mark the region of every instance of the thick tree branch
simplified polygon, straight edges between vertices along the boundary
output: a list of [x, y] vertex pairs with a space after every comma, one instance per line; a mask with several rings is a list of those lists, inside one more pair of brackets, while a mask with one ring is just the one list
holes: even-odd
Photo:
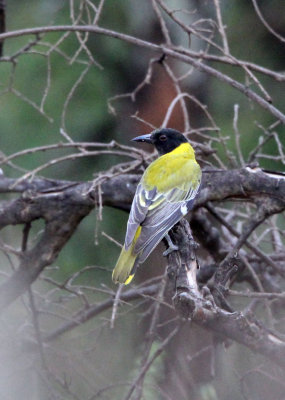
[[[191, 282], [189, 286], [189, 273], [195, 260], [189, 257], [189, 253], [184, 251], [184, 247], [182, 244], [182, 249], [176, 252], [177, 254], [168, 256], [168, 268], [171, 272], [169, 277], [173, 287], [174, 296], [173, 300], [176, 310], [183, 318], [190, 319], [198, 325], [211, 330], [225, 337], [232, 339], [254, 351], [260, 353], [285, 369], [285, 342], [270, 331], [265, 328], [262, 323], [255, 319], [253, 315], [245, 315], [239, 312], [232, 313], [224, 310], [216, 306], [212, 300], [208, 300], [202, 297], [198, 291], [194, 288]], [[176, 231], [180, 236], [179, 243], [183, 243], [188, 241], [188, 233], [185, 222], [178, 224]]]
[[18, 268], [14, 274], [3, 283], [0, 289], [0, 310], [2, 310], [19, 296], [27, 290], [36, 279], [43, 269], [54, 261], [63, 247], [72, 235], [80, 222], [91, 210], [93, 205], [90, 200], [86, 202], [76, 189], [73, 188], [56, 194], [34, 194], [29, 197], [25, 196], [21, 199], [14, 201], [11, 207], [7, 207], [2, 211], [0, 219], [3, 219], [2, 227], [9, 223], [13, 224], [20, 223], [30, 223], [34, 220], [40, 217], [44, 219], [46, 224], [44, 231], [36, 245], [22, 253]]
[[[190, 319], [198, 325], [204, 328], [218, 333], [222, 336], [238, 342], [253, 351], [263, 355], [280, 366], [285, 369], [285, 342], [275, 334], [263, 326], [263, 324], [250, 314], [246, 315], [239, 312], [230, 313], [218, 307], [210, 300], [202, 297], [190, 278], [190, 286], [189, 284], [189, 273], [196, 261], [193, 257], [193, 248], [189, 250], [189, 246], [182, 245], [189, 242], [189, 229], [185, 220], [176, 226], [172, 234], [173, 239], [182, 243], [181, 250], [170, 254], [168, 258], [169, 267], [168, 268], [170, 283], [174, 296], [174, 305], [176, 310], [183, 318]], [[63, 325], [45, 337], [46, 342], [56, 339], [57, 337], [105, 311], [112, 308], [114, 299], [110, 298], [85, 310], [79, 312], [72, 321], [64, 323]], [[159, 285], [152, 285], [139, 289], [129, 289], [121, 294], [121, 300], [126, 301], [133, 301], [143, 296], [154, 296], [157, 292]]]
[[[14, 187], [13, 192], [23, 193], [20, 198], [7, 202], [2, 203], [0, 211], [0, 228], [10, 225], [30, 223], [36, 219], [43, 218], [46, 223], [44, 233], [37, 244], [23, 255], [17, 270], [0, 288], [0, 311], [27, 290], [29, 286], [46, 266], [53, 262], [62, 248], [76, 229], [81, 220], [86, 216], [99, 200], [97, 190], [93, 188], [92, 183], [79, 183], [51, 181], [38, 178], [31, 182], [23, 181]], [[285, 180], [274, 178], [260, 170], [256, 171], [247, 168], [242, 170], [214, 171], [204, 172], [202, 188], [196, 200], [196, 207], [201, 207], [209, 201], [220, 201], [225, 199], [238, 198], [250, 201], [263, 197], [271, 204], [273, 214], [285, 211]], [[111, 178], [107, 178], [101, 182], [102, 204], [128, 210], [132, 200], [139, 177], [138, 175], [122, 175]], [[1, 177], [0, 182], [1, 193], [11, 191], [11, 185], [17, 181]]]
[[[277, 207], [276, 212], [282, 212], [285, 205], [285, 177], [279, 174], [274, 175], [268, 172], [264, 172], [258, 168], [247, 168], [228, 170], [207, 170], [203, 171], [202, 187], [196, 199], [195, 206], [200, 207], [204, 205], [209, 201], [221, 201], [227, 199], [244, 199], [248, 201], [253, 201], [263, 196], [275, 199]], [[17, 180], [0, 176], [0, 193], [23, 193], [27, 192], [27, 197], [31, 193], [53, 194], [55, 200], [64, 190], [74, 190], [77, 194], [76, 201], [85, 204], [92, 199], [91, 184], [78, 182], [65, 181], [36, 178], [31, 181], [29, 180], [22, 181], [17, 184]], [[130, 205], [140, 176], [133, 174], [124, 174], [114, 177], [107, 177], [101, 181], [102, 197], [103, 204], [119, 208], [127, 209]]]

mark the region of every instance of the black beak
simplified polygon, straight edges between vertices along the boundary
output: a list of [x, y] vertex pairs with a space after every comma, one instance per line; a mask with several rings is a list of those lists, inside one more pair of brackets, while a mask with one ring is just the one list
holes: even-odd
[[131, 141], [141, 142], [152, 143], [151, 134], [145, 134], [147, 135], [142, 135], [134, 138], [130, 140], [133, 140]]

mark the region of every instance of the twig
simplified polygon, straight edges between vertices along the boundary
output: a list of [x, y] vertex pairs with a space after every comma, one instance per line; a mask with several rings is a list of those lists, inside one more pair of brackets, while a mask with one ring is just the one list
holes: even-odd
[[257, 292], [249, 292], [251, 291], [244, 292], [228, 289], [227, 292], [227, 294], [234, 296], [244, 297], [251, 298], [265, 299], [272, 300], [278, 299], [285, 300], [285, 292], [281, 293], [277, 293]]
[[[190, 131], [191, 127], [190, 126], [190, 121], [186, 104], [184, 98], [185, 97], [181, 94], [183, 93], [180, 87], [179, 82], [174, 73], [170, 67], [166, 62], [161, 63], [164, 67], [168, 75], [171, 79], [177, 93], [177, 96], [180, 96], [180, 103], [183, 114], [184, 120], [184, 130], [185, 132]], [[165, 120], [161, 126], [165, 126]]]
[[[252, 244], [246, 240], [245, 239], [244, 245], [247, 247], [255, 254], [261, 259], [273, 268], [277, 273], [283, 275], [281, 276], [285, 276], [285, 271], [281, 271], [283, 270], [269, 257], [257, 247]], [[233, 226], [225, 220], [222, 216], [218, 214], [209, 202], [206, 206], [206, 207], [212, 215], [228, 229], [234, 236], [238, 237], [240, 236], [239, 232], [235, 230]]]
[[234, 106], [234, 111], [233, 128], [234, 128], [236, 145], [237, 150], [240, 162], [242, 167], [244, 167], [245, 163], [242, 153], [240, 145], [240, 133], [238, 127], [238, 118], [239, 106], [240, 105], [236, 104]]
[[[46, 360], [40, 328], [38, 316], [38, 311], [37, 311], [31, 286], [30, 286], [28, 290], [28, 292], [29, 302], [32, 314], [32, 319], [34, 328], [40, 356], [41, 362], [43, 369], [46, 373], [48, 373], [48, 369]], [[23, 231], [23, 235], [21, 249], [24, 254], [27, 250], [28, 238], [31, 227], [31, 223], [27, 223], [24, 228]]]
[[123, 284], [120, 284], [116, 293], [112, 310], [111, 320], [110, 323], [110, 328], [113, 329], [114, 327], [115, 320], [119, 303], [120, 299], [120, 296], [124, 286]]
[[[6, 2], [5, 0], [1, 0], [0, 5], [0, 33], [4, 33], [6, 28]], [[2, 57], [3, 53], [3, 43], [4, 42], [0, 41], [0, 57]]]
[[283, 43], [285, 43], [285, 38], [283, 37], [274, 30], [267, 22], [264, 18], [262, 14], [256, 1], [257, 0], [252, 0], [253, 5], [256, 13], [258, 16], [260, 20], [268, 31], [272, 34], [279, 40]]
[[68, 143], [63, 143], [61, 142], [49, 145], [40, 146], [19, 151], [10, 155], [11, 156], [0, 155], [0, 165], [8, 163], [9, 161], [19, 157], [38, 152], [43, 151], [56, 150], [54, 149], [76, 148], [83, 149], [87, 151], [88, 148], [95, 148], [102, 149], [106, 148], [111, 149], [117, 148], [123, 150], [125, 150], [129, 152], [136, 153], [142, 157], [146, 155], [146, 153], [140, 149], [133, 147], [119, 144], [113, 140], [109, 143], [93, 142], [75, 142], [71, 139]]
[[91, 67], [91, 64], [88, 64], [85, 69], [81, 72], [78, 78], [74, 84], [66, 97], [63, 107], [62, 113], [61, 116], [61, 128], [65, 133], [66, 129], [65, 122], [67, 108], [72, 98], [74, 93], [77, 88], [82, 82], [84, 78], [87, 74], [89, 71]]
[[172, 44], [172, 43], [169, 32], [166, 25], [165, 21], [162, 16], [159, 8], [157, 5], [157, 0], [151, 0], [152, 6], [157, 17], [165, 40], [166, 45], [169, 46]]
[[152, 364], [160, 354], [164, 351], [166, 347], [172, 339], [178, 332], [180, 327], [176, 327], [165, 339], [154, 353], [144, 365], [141, 370], [139, 374], [133, 383], [125, 398], [125, 400], [130, 400], [131, 397], [138, 384], [143, 380], [147, 372]]
[[218, 0], [214, 0], [214, 2], [215, 6], [219, 32], [222, 38], [224, 52], [227, 56], [230, 53], [229, 48], [227, 37], [225, 32], [225, 28], [222, 21], [222, 18], [220, 6], [220, 1]]
[[136, 389], [136, 400], [138, 400], [141, 398], [143, 389], [143, 382], [145, 375], [146, 370], [146, 365], [148, 365], [148, 361], [153, 343], [155, 339], [155, 333], [157, 329], [157, 324], [159, 317], [159, 313], [163, 298], [166, 285], [166, 271], [165, 273], [159, 287], [159, 290], [157, 294], [157, 300], [154, 304], [154, 309], [148, 331], [146, 336], [146, 340], [144, 353], [141, 362], [141, 367], [140, 372], [138, 376], [135, 380], [126, 397], [125, 400], [129, 400], [134, 390]]
[[84, 157], [95, 156], [100, 156], [109, 154], [110, 155], [127, 156], [125, 157], [135, 158], [133, 154], [122, 152], [124, 151], [108, 150], [102, 150], [98, 151], [92, 151], [81, 153], [77, 153], [64, 156], [60, 157], [56, 159], [53, 159], [43, 164], [31, 171], [25, 174], [21, 177], [15, 182], [15, 186], [22, 182], [23, 181], [30, 178], [33, 179], [37, 173], [38, 174], [41, 171], [47, 168], [55, 165], [59, 163]]
[[27, 35], [62, 31], [67, 32], [77, 31], [80, 32], [90, 32], [100, 34], [119, 39], [137, 46], [147, 48], [156, 52], [163, 53], [168, 56], [182, 61], [193, 66], [199, 70], [208, 74], [235, 88], [270, 113], [284, 124], [285, 124], [285, 116], [282, 112], [260, 96], [251, 90], [246, 86], [231, 78], [227, 75], [218, 71], [215, 69], [196, 60], [192, 56], [181, 54], [179, 51], [166, 48], [166, 47], [145, 41], [132, 36], [96, 26], [84, 25], [86, 26], [58, 25], [60, 26], [40, 27], [30, 28], [13, 31], [8, 32], [0, 35], [0, 41], [16, 37]]
[[[109, 309], [113, 307], [114, 302], [113, 298], [111, 298], [102, 302], [102, 303], [91, 306], [86, 310], [79, 311], [72, 321], [70, 321], [57, 328], [44, 337], [44, 342], [49, 342], [54, 340], [61, 335], [66, 332], [70, 331], [104, 311]], [[157, 292], [158, 286], [157, 284], [147, 286], [140, 289], [131, 289], [122, 293], [120, 297], [121, 301], [130, 301], [146, 296], [152, 296]]]

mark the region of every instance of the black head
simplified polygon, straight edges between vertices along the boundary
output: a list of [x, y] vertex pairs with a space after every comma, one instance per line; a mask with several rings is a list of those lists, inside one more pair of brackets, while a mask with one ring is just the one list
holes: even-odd
[[136, 137], [137, 138], [131, 139], [134, 141], [150, 143], [154, 145], [160, 155], [170, 152], [176, 148], [183, 143], [187, 143], [188, 141], [179, 131], [169, 128], [159, 129], [154, 131], [149, 134]]

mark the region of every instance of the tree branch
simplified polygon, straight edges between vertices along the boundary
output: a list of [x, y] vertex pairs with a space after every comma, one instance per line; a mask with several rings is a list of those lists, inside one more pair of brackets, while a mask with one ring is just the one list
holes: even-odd
[[[36, 219], [43, 218], [46, 223], [45, 229], [38, 243], [23, 255], [17, 270], [0, 288], [0, 311], [26, 291], [29, 286], [38, 276], [44, 268], [54, 262], [60, 251], [74, 232], [82, 219], [88, 214], [98, 201], [98, 193], [91, 183], [79, 183], [52, 181], [38, 178], [31, 182], [23, 181], [13, 188], [13, 192], [21, 192], [23, 196], [10, 202], [3, 202], [0, 212], [0, 228], [10, 225], [30, 223]], [[202, 189], [197, 197], [195, 208], [203, 206], [209, 201], [220, 201], [233, 198], [246, 199], [250, 201], [263, 196], [271, 203], [271, 213], [278, 213], [285, 210], [285, 179], [277, 179], [259, 170], [253, 170], [246, 168], [241, 170], [215, 171], [208, 171], [203, 173]], [[102, 204], [126, 210], [130, 207], [140, 175], [121, 175], [111, 178], [107, 178], [100, 183], [102, 192]], [[3, 194], [5, 189], [9, 192], [11, 186], [16, 180], [0, 177], [0, 187]]]
[[[73, 320], [65, 323], [61, 326], [48, 334], [44, 339], [43, 337], [44, 342], [49, 342], [55, 339], [66, 332], [71, 330], [94, 317], [107, 310], [113, 307], [114, 301], [114, 297], [106, 300], [99, 304], [96, 304], [87, 309], [85, 307], [84, 312], [80, 311], [74, 316]], [[157, 292], [159, 287], [158, 283], [140, 288], [130, 289], [120, 294], [120, 301], [133, 301], [142, 297], [147, 296], [154, 296]]]
[[[178, 224], [173, 233], [175, 239], [182, 243], [182, 251], [178, 251], [170, 254], [168, 258], [169, 262], [169, 274], [170, 283], [174, 296], [174, 305], [177, 313], [187, 320], [191, 319], [196, 324], [206, 329], [211, 330], [225, 337], [238, 342], [253, 351], [261, 354], [285, 369], [285, 342], [268, 329], [251, 314], [246, 315], [240, 312], [230, 313], [218, 307], [210, 300], [203, 298], [193, 285], [189, 286], [189, 271], [192, 269], [190, 264], [194, 261], [190, 251], [183, 246], [183, 243], [187, 243], [189, 239], [189, 232], [187, 227], [187, 223], [184, 219], [184, 222]], [[45, 342], [53, 340], [62, 334], [70, 330], [105, 311], [112, 308], [114, 299], [110, 298], [85, 310], [79, 312], [72, 321], [67, 322], [44, 338]], [[139, 289], [129, 289], [121, 294], [121, 300], [126, 301], [132, 301], [144, 296], [153, 296], [158, 292], [159, 285], [152, 285]], [[182, 268], [183, 264], [186, 268]]]
[[[160, 45], [155, 44], [129, 35], [92, 25], [86, 25], [82, 26], [76, 25], [63, 25], [61, 26], [51, 26], [30, 28], [7, 32], [0, 34], [0, 42], [10, 38], [19, 37], [29, 35], [36, 35], [44, 33], [57, 32], [88, 32], [107, 36], [122, 40], [137, 46], [147, 48], [153, 51], [158, 52], [191, 65], [199, 70], [208, 74], [228, 84], [236, 89], [268, 111], [285, 125], [285, 115], [279, 110], [262, 97], [257, 94], [247, 87], [239, 82], [196, 59], [189, 55], [183, 54], [179, 51]], [[6, 61], [10, 61], [8, 57]]]
[[[189, 257], [182, 245], [182, 251], [177, 251], [178, 255], [174, 256], [170, 255], [168, 259], [169, 264], [168, 269], [173, 272], [168, 276], [172, 282], [174, 295], [173, 302], [176, 310], [183, 318], [190, 319], [200, 326], [213, 331], [225, 337], [232, 339], [254, 351], [260, 353], [285, 369], [285, 342], [270, 331], [266, 329], [260, 321], [256, 320], [254, 316], [250, 314], [248, 315], [238, 312], [231, 313], [218, 307], [211, 301], [203, 298], [189, 283], [189, 271], [192, 267], [189, 264]], [[187, 242], [188, 234], [184, 223], [179, 223], [179, 243]], [[182, 268], [183, 265], [189, 266], [186, 268]]]

